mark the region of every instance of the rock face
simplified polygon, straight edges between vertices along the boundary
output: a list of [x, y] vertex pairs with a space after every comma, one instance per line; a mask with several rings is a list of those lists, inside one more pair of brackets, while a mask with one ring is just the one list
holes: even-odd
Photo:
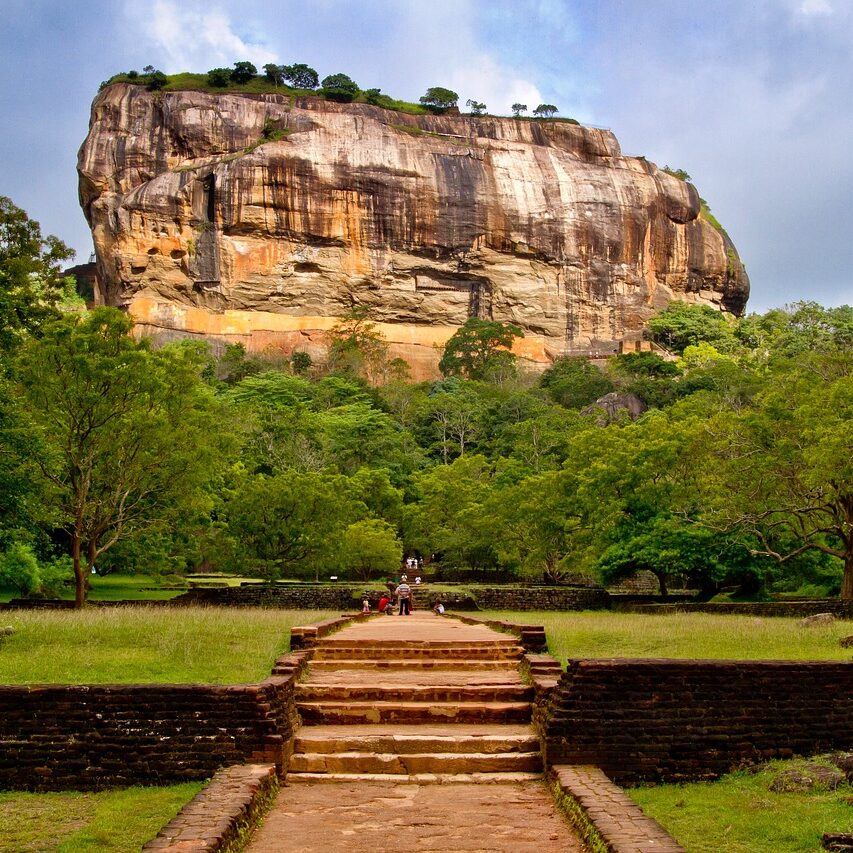
[[114, 83], [94, 100], [89, 133], [79, 153], [80, 199], [94, 236], [102, 301], [129, 309], [144, 332], [172, 336], [185, 333], [246, 344], [248, 349], [304, 350], [322, 356], [325, 331], [355, 305], [366, 305], [396, 354], [408, 359], [416, 377], [434, 374], [441, 346], [471, 314], [516, 323], [526, 331], [515, 352], [542, 365], [562, 354], [607, 353], [641, 336], [644, 321], [675, 298], [741, 313], [748, 297], [748, 278], [730, 240], [701, 215], [697, 190], [641, 158], [625, 157], [611, 132], [563, 122], [484, 117], [407, 115], [363, 104], [336, 104], [316, 98], [191, 92], [150, 93], [142, 86]]

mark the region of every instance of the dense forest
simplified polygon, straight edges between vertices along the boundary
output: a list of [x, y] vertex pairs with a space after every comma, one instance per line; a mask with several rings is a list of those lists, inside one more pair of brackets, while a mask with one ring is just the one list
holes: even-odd
[[387, 346], [366, 312], [357, 308], [331, 331], [328, 361], [315, 365], [307, 353], [249, 355], [239, 343], [216, 351], [203, 342], [185, 341], [157, 348], [131, 334], [132, 320], [114, 308], [81, 309], [59, 271], [68, 251], [2, 198], [0, 258], [0, 576], [24, 593], [49, 595], [76, 577], [78, 603], [85, 599], [90, 571], [178, 574], [201, 569], [272, 578], [382, 578], [396, 570], [404, 553], [422, 555], [432, 578], [567, 582], [583, 576], [611, 582], [646, 568], [658, 577], [662, 592], [677, 579], [710, 596], [724, 589], [757, 596], [769, 590], [853, 597], [853, 310], [803, 303], [737, 319], [704, 306], [673, 303], [648, 325], [658, 349], [605, 360], [559, 359], [543, 373], [528, 370], [508, 351], [518, 328], [472, 318], [448, 343], [441, 362], [442, 379], [413, 384], [404, 361], [388, 358]]

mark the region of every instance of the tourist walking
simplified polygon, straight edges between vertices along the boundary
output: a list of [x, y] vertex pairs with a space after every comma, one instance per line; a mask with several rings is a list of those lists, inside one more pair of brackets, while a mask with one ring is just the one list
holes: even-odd
[[402, 574], [401, 581], [397, 588], [396, 592], [399, 604], [399, 615], [410, 615], [412, 591], [407, 581], [407, 576]]

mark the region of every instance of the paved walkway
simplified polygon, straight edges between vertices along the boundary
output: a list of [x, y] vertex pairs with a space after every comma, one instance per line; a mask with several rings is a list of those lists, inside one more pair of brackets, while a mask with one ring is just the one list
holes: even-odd
[[248, 853], [375, 853], [417, 851], [514, 853], [579, 853], [584, 849], [563, 816], [559, 813], [543, 781], [503, 785], [473, 784], [425, 785], [373, 782], [333, 785], [299, 784], [283, 788], [274, 807], [248, 848]]
[[307, 677], [298, 687], [297, 705], [306, 724], [299, 730], [286, 783], [273, 808], [247, 849], [251, 853], [362, 851], [492, 851], [520, 853], [572, 853], [583, 849], [542, 780], [538, 743], [530, 725], [530, 690], [519, 677], [518, 664], [522, 650], [513, 638], [487, 628], [437, 616], [426, 610], [407, 616], [379, 617], [349, 626], [319, 643]]

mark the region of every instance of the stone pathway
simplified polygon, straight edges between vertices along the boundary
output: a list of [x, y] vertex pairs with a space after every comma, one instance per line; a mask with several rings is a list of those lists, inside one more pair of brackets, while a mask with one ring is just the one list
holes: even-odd
[[532, 691], [519, 676], [518, 664], [523, 652], [515, 639], [479, 625], [467, 625], [418, 610], [409, 617], [379, 617], [346, 628], [319, 643], [306, 678], [298, 687], [297, 704], [305, 725], [298, 732], [286, 782], [271, 812], [246, 849], [251, 853], [282, 851], [480, 851], [581, 851], [583, 847], [557, 808], [542, 778], [538, 742], [530, 724]]

